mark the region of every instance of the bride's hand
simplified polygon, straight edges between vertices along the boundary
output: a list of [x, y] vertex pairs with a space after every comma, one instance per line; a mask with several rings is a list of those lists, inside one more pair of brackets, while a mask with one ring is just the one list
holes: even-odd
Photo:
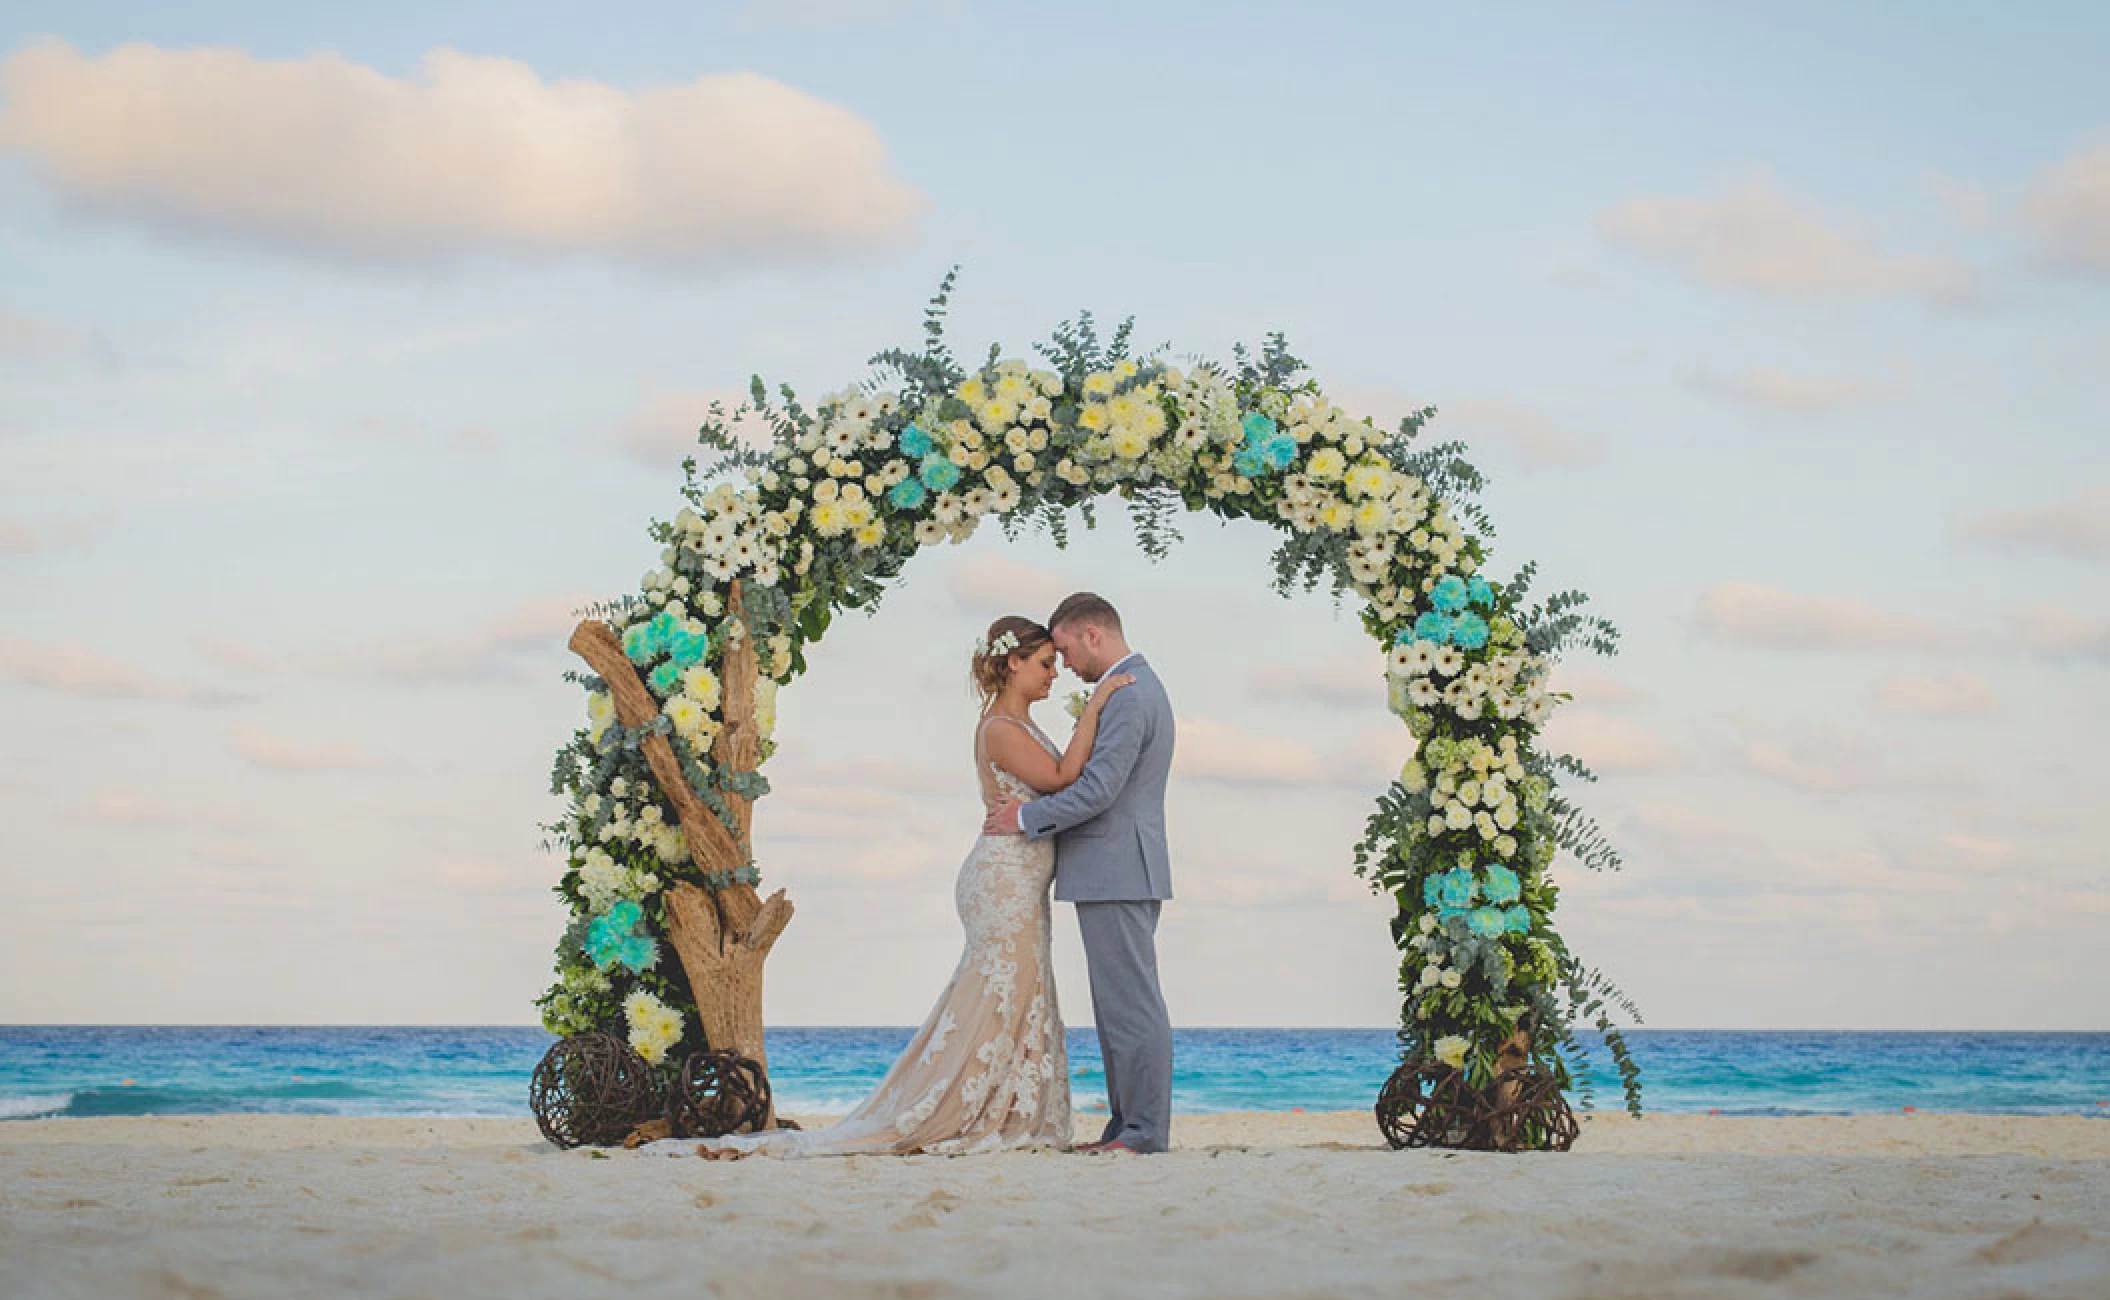
[[1087, 707], [1093, 710], [1101, 710], [1112, 695], [1121, 689], [1134, 683], [1136, 679], [1133, 674], [1121, 673], [1101, 679]]

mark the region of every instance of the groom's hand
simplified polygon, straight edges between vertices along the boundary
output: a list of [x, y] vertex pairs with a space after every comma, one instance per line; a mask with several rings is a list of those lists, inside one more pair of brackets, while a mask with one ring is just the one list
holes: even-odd
[[983, 829], [985, 834], [1002, 835], [1018, 835], [1023, 833], [1019, 821], [1020, 801], [1007, 799], [997, 804], [986, 816]]

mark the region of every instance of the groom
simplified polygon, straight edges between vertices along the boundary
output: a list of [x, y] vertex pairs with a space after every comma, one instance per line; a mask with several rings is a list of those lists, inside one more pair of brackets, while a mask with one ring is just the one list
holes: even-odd
[[1146, 661], [1127, 647], [1119, 615], [1107, 601], [1089, 592], [1066, 597], [1047, 620], [1053, 643], [1069, 668], [1088, 683], [1114, 673], [1133, 674], [1135, 684], [1112, 695], [1104, 705], [1094, 748], [1079, 778], [1064, 791], [1028, 802], [1005, 801], [992, 810], [984, 827], [989, 833], [1058, 838], [1054, 897], [1075, 904], [1086, 955], [1111, 1114], [1100, 1140], [1079, 1149], [1152, 1153], [1166, 1151], [1170, 1137], [1172, 1033], [1158, 978], [1154, 940], [1161, 904], [1172, 896], [1163, 804], [1174, 745], [1174, 718], [1166, 691]]

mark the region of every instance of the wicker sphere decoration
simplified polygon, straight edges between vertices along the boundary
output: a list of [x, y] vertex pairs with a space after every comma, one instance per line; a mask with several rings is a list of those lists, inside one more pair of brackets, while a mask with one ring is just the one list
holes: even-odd
[[623, 1037], [611, 1033], [590, 1033], [567, 1037], [552, 1045], [533, 1072], [530, 1088], [530, 1106], [543, 1135], [559, 1148], [618, 1144], [637, 1124], [659, 1112], [662, 1102], [657, 1074]]
[[1375, 1107], [1377, 1123], [1392, 1149], [1431, 1147], [1508, 1152], [1531, 1150], [1568, 1151], [1579, 1136], [1579, 1124], [1554, 1075], [1530, 1063], [1502, 1071], [1486, 1089], [1471, 1088], [1463, 1071], [1440, 1062], [1420, 1059], [1403, 1062], [1385, 1083]]
[[758, 1131], [768, 1122], [773, 1095], [764, 1069], [755, 1061], [734, 1051], [695, 1053], [686, 1059], [666, 1098], [666, 1117], [673, 1136], [714, 1138], [745, 1131]]

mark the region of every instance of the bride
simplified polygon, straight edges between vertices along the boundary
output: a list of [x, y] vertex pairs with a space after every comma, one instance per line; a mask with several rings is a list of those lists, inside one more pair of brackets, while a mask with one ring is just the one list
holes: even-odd
[[[839, 1123], [813, 1131], [780, 1130], [708, 1140], [698, 1150], [709, 1157], [935, 1153], [962, 1154], [1041, 1146], [1068, 1148], [1072, 1134], [1066, 1045], [1050, 961], [1050, 888], [1056, 865], [1054, 840], [984, 834], [976, 840], [958, 874], [954, 895], [967, 939], [961, 961], [930, 1015], [874, 1091]], [[1028, 799], [1065, 788], [1076, 780], [1090, 754], [1105, 701], [1134, 678], [1122, 673], [1102, 680], [1081, 715], [1066, 749], [1059, 749], [1030, 719], [1030, 705], [1047, 697], [1058, 668], [1049, 629], [1020, 615], [996, 619], [976, 649], [969, 674], [983, 705], [972, 748], [984, 809], [1006, 799]]]

